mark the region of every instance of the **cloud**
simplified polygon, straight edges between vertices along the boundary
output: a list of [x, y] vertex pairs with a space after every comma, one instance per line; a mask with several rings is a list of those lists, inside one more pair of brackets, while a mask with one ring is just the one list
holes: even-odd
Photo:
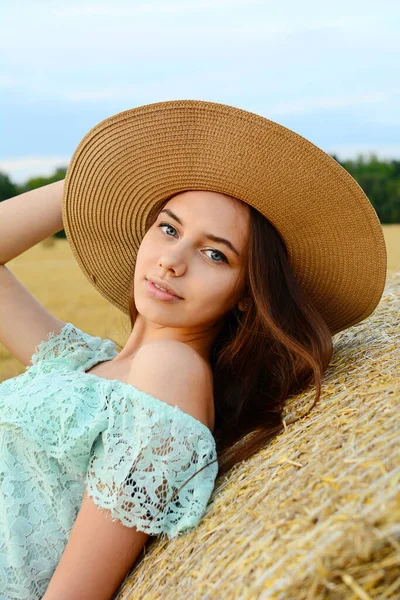
[[68, 167], [71, 157], [63, 156], [55, 156], [51, 157], [41, 156], [28, 156], [15, 159], [0, 159], [0, 171], [8, 175], [13, 182], [18, 183], [22, 183], [32, 177], [49, 176], [53, 174], [57, 167]]
[[75, 89], [70, 88], [52, 90], [58, 97], [69, 102], [97, 102], [113, 100], [124, 101], [134, 104], [138, 98], [149, 99], [145, 102], [150, 102], [152, 98], [159, 98], [178, 99], [196, 96], [215, 98], [214, 89], [223, 90], [224, 94], [230, 93], [235, 94], [239, 88], [240, 82], [236, 74], [230, 72], [205, 70], [176, 75], [172, 74], [167, 77], [161, 76], [146, 81], [145, 78], [141, 78], [138, 83], [130, 84], [113, 84], [109, 82], [105, 85], [86, 87], [75, 86]]
[[280, 102], [277, 104], [268, 106], [268, 113], [276, 115], [288, 115], [303, 114], [320, 110], [326, 110], [356, 106], [367, 104], [373, 104], [380, 103], [390, 98], [385, 92], [370, 92], [354, 96], [344, 96], [318, 97], [302, 98], [292, 102]]
[[111, 17], [135, 17], [141, 15], [145, 15], [156, 16], [160, 14], [186, 14], [195, 13], [200, 10], [208, 9], [243, 8], [251, 6], [263, 6], [263, 0], [198, 0], [188, 3], [187, 0], [183, 0], [180, 2], [166, 2], [162, 1], [152, 2], [137, 2], [128, 4], [123, 2], [110, 2], [102, 4], [99, 2], [94, 3], [88, 2], [84, 3], [71, 3], [60, 6], [56, 12], [64, 17], [72, 17], [88, 15], [93, 16], [97, 15]]
[[9, 75], [11, 76], [4, 75], [0, 75], [0, 88], [12, 88], [22, 86], [26, 84], [26, 78], [23, 76], [17, 76]]
[[[178, 45], [183, 42], [190, 47], [203, 42], [205, 48], [211, 43], [248, 43], [259, 42], [266, 46], [273, 44], [275, 36], [289, 38], [284, 42], [289, 45], [291, 37], [333, 31], [351, 34], [354, 44], [354, 35], [361, 35], [371, 43], [376, 27], [377, 15], [368, 15], [366, 9], [358, 13], [336, 17], [314, 14], [306, 10], [291, 18], [282, 7], [270, 6], [260, 0], [218, 0], [214, 1], [128, 3], [124, 2], [86, 3], [55, 3], [51, 11], [46, 2], [27, 4], [22, 12], [11, 7], [2, 15], [3, 23], [0, 48], [19, 53], [28, 50], [36, 56], [45, 51], [57, 52], [66, 51], [75, 53], [83, 49], [116, 54], [118, 50], [139, 48], [149, 54], [154, 47], [159, 51], [167, 46]], [[34, 17], [35, 29], [31, 26]], [[12, 55], [7, 59], [12, 62]]]

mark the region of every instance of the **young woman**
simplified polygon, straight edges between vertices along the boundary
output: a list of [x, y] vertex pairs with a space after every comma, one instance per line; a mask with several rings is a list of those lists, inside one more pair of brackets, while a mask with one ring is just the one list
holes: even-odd
[[[26, 367], [25, 373], [0, 384], [0, 565], [2, 599], [111, 599], [151, 534], [171, 539], [197, 526], [206, 509], [217, 476], [255, 452], [283, 429], [282, 414], [285, 400], [316, 384], [318, 401], [322, 377], [332, 358], [332, 335], [365, 319], [376, 307], [383, 292], [386, 275], [386, 252], [382, 230], [376, 213], [358, 184], [337, 162], [301, 136], [265, 118], [231, 106], [195, 100], [159, 102], [127, 110], [102, 121], [86, 134], [73, 154], [65, 180], [0, 203], [0, 340]], [[93, 336], [49, 314], [14, 277], [5, 264], [42, 239], [62, 229], [84, 274], [102, 295], [131, 318], [131, 333], [121, 353], [112, 340]], [[239, 448], [234, 444], [253, 432]]]

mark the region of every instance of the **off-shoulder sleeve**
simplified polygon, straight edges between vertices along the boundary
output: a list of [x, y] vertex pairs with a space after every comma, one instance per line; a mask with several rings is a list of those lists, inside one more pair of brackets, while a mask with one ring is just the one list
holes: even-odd
[[108, 421], [109, 425], [97, 438], [93, 446], [85, 481], [88, 494], [100, 509], [108, 509], [111, 513], [111, 519], [152, 535], [159, 535], [172, 539], [198, 525], [205, 511], [213, 489], [218, 470], [217, 454], [214, 437], [207, 427], [189, 414], [137, 389], [135, 395], [129, 402], [115, 390], [111, 392], [108, 405], [109, 415]]
[[83, 331], [68, 321], [57, 335], [53, 331], [48, 334], [47, 339], [40, 342], [31, 358], [32, 366], [45, 361], [55, 361], [62, 360], [67, 362], [71, 367], [76, 368], [83, 366], [91, 366], [92, 363], [114, 358], [118, 353], [115, 343], [109, 339], [104, 339], [98, 336], [93, 336]]

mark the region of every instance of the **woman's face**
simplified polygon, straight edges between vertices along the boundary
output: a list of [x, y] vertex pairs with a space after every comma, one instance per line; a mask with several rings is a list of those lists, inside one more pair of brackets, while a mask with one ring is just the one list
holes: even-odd
[[[248, 205], [234, 198], [212, 191], [186, 191], [178, 194], [168, 201], [144, 237], [138, 252], [134, 276], [134, 298], [137, 309], [141, 316], [157, 325], [179, 329], [183, 335], [206, 331], [224, 316], [242, 297], [245, 274], [244, 270], [250, 225], [250, 213]], [[163, 280], [171, 286], [182, 299], [171, 301], [160, 300], [150, 293], [147, 279]], [[223, 242], [206, 238], [209, 234], [226, 239], [234, 249]]]

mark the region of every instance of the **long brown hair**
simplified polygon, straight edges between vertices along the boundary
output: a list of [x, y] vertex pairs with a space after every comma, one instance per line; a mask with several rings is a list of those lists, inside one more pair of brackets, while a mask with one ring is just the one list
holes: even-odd
[[[214, 383], [215, 423], [214, 437], [216, 444], [219, 468], [218, 475], [222, 476], [236, 464], [251, 457], [284, 429], [282, 415], [285, 401], [307, 389], [312, 384], [316, 386], [316, 398], [307, 413], [318, 403], [321, 392], [321, 379], [332, 358], [333, 348], [331, 331], [296, 279], [289, 264], [287, 248], [279, 233], [264, 215], [250, 205], [250, 231], [245, 268], [246, 272], [245, 295], [251, 298], [249, 309], [241, 314], [235, 306], [224, 318], [223, 324], [214, 344], [211, 363]], [[146, 221], [146, 232], [155, 222], [159, 212], [170, 198], [155, 204]], [[132, 328], [137, 316], [132, 283], [130, 296], [129, 313]], [[242, 443], [234, 445], [249, 433], [253, 433]]]

